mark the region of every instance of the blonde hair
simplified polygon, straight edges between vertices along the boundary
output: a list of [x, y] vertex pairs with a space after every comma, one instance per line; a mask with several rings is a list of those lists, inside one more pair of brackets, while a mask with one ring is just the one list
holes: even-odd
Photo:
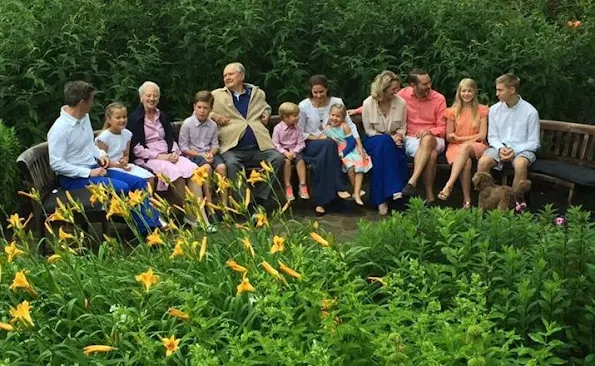
[[500, 76], [496, 79], [496, 84], [504, 84], [508, 87], [510, 88], [511, 87], [515, 88], [515, 92], [518, 92], [520, 85], [520, 78], [515, 75], [515, 74], [511, 73], [507, 73]]
[[119, 102], [111, 102], [105, 109], [105, 121], [103, 127], [104, 130], [109, 128], [110, 127], [109, 122], [116, 110], [120, 110], [124, 109], [125, 110], [127, 109], [125, 105], [123, 103]]
[[461, 92], [464, 87], [467, 87], [472, 89], [474, 93], [474, 97], [471, 103], [472, 113], [472, 124], [473, 128], [477, 128], [479, 121], [479, 103], [477, 97], [477, 93], [478, 89], [477, 84], [473, 79], [467, 78], [463, 78], [459, 83], [456, 93], [454, 102], [452, 108], [454, 112], [455, 118], [455, 124], [458, 123], [457, 121], [463, 106], [463, 101], [460, 95]]
[[337, 103], [331, 105], [329, 110], [329, 114], [334, 110], [340, 110], [342, 115], [344, 121], [347, 115], [347, 111], [346, 107], [343, 104]]
[[288, 116], [292, 115], [299, 114], [300, 111], [299, 106], [293, 103], [289, 102], [283, 102], [279, 107], [279, 108], [278, 112], [281, 118], [283, 119]]
[[385, 95], [386, 90], [390, 87], [392, 83], [396, 81], [400, 85], [400, 77], [393, 72], [388, 70], [384, 70], [376, 76], [374, 80], [371, 85], [371, 96], [378, 101], [382, 101]]

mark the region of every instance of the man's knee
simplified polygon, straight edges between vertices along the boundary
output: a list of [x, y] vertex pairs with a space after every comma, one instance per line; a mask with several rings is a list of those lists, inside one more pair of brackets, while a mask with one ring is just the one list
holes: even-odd
[[520, 156], [513, 160], [513, 165], [515, 173], [526, 173], [528, 169], [529, 163], [529, 161], [525, 158], [521, 156]]
[[284, 155], [278, 152], [279, 151], [272, 150], [267, 160], [271, 163], [276, 170], [278, 170], [283, 164], [285, 159]]
[[492, 157], [484, 155], [479, 159], [478, 164], [478, 171], [485, 172], [489, 172], [490, 169], [496, 165], [496, 162]]
[[[131, 187], [127, 182], [120, 180], [114, 179], [110, 179], [109, 185], [110, 185], [118, 192], [128, 193], [131, 189]], [[146, 187], [147, 182], [143, 180]], [[139, 189], [143, 189], [141, 188], [136, 188]]]
[[215, 169], [217, 173], [218, 173], [222, 176], [225, 176], [226, 174], [226, 165], [224, 164], [220, 164], [218, 165], [217, 165], [216, 169]]
[[425, 135], [420, 141], [420, 148], [428, 150], [433, 149], [436, 147], [437, 142], [436, 138], [432, 135]]

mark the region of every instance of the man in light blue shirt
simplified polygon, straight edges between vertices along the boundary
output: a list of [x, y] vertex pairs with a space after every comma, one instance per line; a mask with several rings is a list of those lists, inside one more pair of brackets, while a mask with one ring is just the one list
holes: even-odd
[[[60, 185], [67, 190], [82, 189], [91, 183], [113, 186], [116, 191], [126, 195], [130, 191], [146, 189], [148, 182], [142, 178], [114, 170], [106, 170], [109, 160], [107, 154], [95, 145], [93, 131], [88, 113], [93, 105], [94, 95], [94, 87], [89, 83], [82, 81], [67, 82], [64, 88], [64, 94], [66, 105], [61, 108], [60, 115], [48, 132], [48, 148], [51, 168], [55, 171], [59, 178]], [[136, 223], [141, 232], [147, 232], [149, 228], [161, 226], [157, 212], [151, 208], [148, 202], [144, 202], [141, 207], [140, 216], [137, 211], [133, 212]]]
[[517, 187], [521, 181], [527, 180], [528, 168], [536, 159], [536, 153], [540, 146], [540, 123], [538, 111], [529, 103], [521, 98], [518, 92], [520, 84], [520, 79], [512, 73], [508, 73], [496, 78], [496, 94], [500, 102], [490, 106], [488, 122], [488, 142], [490, 147], [485, 151], [478, 163], [478, 172], [488, 172], [493, 168], [501, 171], [504, 163], [511, 162], [514, 168], [514, 176], [513, 187]]

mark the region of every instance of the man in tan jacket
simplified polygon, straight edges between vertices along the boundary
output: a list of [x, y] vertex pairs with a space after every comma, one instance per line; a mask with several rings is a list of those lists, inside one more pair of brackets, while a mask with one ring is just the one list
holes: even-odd
[[[244, 169], [245, 165], [252, 166], [258, 166], [261, 161], [270, 162], [277, 174], [284, 163], [284, 156], [275, 150], [271, 137], [267, 128], [272, 108], [267, 104], [265, 93], [259, 87], [244, 82], [245, 74], [244, 66], [238, 62], [227, 64], [223, 72], [224, 87], [213, 91], [214, 103], [211, 117], [219, 126], [220, 153], [227, 167], [227, 175], [232, 180], [236, 179], [238, 172]], [[261, 203], [268, 199], [271, 189], [271, 185], [267, 183], [257, 185], [254, 195]]]

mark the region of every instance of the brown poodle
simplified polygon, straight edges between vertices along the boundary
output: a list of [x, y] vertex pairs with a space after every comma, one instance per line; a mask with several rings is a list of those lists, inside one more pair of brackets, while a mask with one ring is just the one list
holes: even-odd
[[514, 188], [507, 186], [500, 186], [495, 184], [493, 178], [489, 173], [482, 172], [478, 172], [473, 176], [472, 181], [476, 190], [480, 191], [479, 196], [479, 200], [478, 207], [484, 209], [514, 209], [517, 202], [522, 202], [524, 193], [529, 191], [531, 187], [531, 180], [523, 180], [520, 182], [518, 187]]

